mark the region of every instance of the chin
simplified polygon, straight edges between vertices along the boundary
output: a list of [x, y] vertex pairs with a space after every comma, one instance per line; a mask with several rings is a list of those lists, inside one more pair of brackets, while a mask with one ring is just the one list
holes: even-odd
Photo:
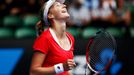
[[66, 17], [67, 19], [70, 18], [70, 15], [67, 15]]
[[59, 19], [61, 19], [67, 21], [70, 17], [71, 16], [67, 13], [63, 13], [59, 15]]
[[70, 17], [70, 15], [68, 14], [65, 15], [65, 20], [68, 20]]

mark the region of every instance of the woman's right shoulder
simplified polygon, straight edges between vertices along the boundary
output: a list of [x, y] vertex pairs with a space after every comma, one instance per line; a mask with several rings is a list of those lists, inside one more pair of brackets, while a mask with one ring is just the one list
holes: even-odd
[[47, 29], [43, 31], [37, 38], [37, 39], [40, 38], [45, 38], [43, 39], [48, 38], [49, 38], [50, 34], [49, 29]]

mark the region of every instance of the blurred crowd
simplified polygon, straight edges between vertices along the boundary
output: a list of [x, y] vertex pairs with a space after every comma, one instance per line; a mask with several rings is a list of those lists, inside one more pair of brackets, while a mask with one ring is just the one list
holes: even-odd
[[[71, 26], [82, 26], [91, 25], [89, 24], [93, 21], [99, 21], [98, 24], [101, 21], [109, 22], [113, 24], [123, 21], [124, 23], [122, 24], [128, 25], [126, 26], [130, 25], [131, 19], [131, 13], [129, 9], [128, 8], [129, 3], [134, 4], [134, 0], [66, 0], [66, 3], [68, 7], [68, 12], [69, 12], [71, 16], [69, 22], [68, 20], [68, 25]], [[17, 15], [34, 14], [38, 14], [41, 6], [43, 4], [43, 0], [0, 0], [0, 14], [1, 18], [7, 15]]]
[[[102, 26], [104, 27], [113, 25], [120, 26], [129, 26], [131, 21], [131, 13], [127, 5], [127, 3], [130, 1], [126, 0], [127, 1], [123, 0], [73, 0], [71, 4], [68, 9], [70, 14], [71, 14], [71, 21], [70, 19], [69, 25], [81, 26], [85, 25], [83, 26], [91, 25], [98, 26]], [[131, 2], [134, 2], [134, 1], [131, 0]]]
[[[67, 5], [67, 9], [70, 14], [70, 18], [67, 23], [68, 26], [82, 28], [93, 26], [96, 27], [103, 27], [105, 28], [110, 26], [119, 27], [125, 27], [126, 29], [132, 26], [132, 15], [134, 14], [131, 9], [134, 5], [134, 0], [66, 0], [65, 4]], [[6, 16], [10, 16], [11, 15], [16, 16], [23, 17], [27, 15], [35, 15], [39, 17], [39, 12], [41, 7], [46, 0], [0, 0], [0, 20], [4, 20], [2, 19]], [[0, 24], [2, 24], [1, 22]]]
[[18, 15], [19, 16], [24, 15], [29, 13], [30, 14], [37, 14], [38, 10], [39, 12], [40, 7], [39, 0], [0, 0], [0, 16], [3, 17], [7, 15]]

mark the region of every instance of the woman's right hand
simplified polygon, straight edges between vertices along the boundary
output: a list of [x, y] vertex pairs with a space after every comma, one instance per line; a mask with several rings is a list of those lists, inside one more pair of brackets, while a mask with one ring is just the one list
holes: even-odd
[[73, 59], [68, 59], [64, 64], [63, 62], [64, 71], [72, 70], [75, 66], [76, 68], [76, 65]]

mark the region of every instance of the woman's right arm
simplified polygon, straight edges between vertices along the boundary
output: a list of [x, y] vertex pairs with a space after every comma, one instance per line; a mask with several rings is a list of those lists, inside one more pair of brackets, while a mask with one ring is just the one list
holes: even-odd
[[42, 67], [43, 62], [45, 59], [46, 55], [40, 52], [35, 52], [33, 56], [30, 70], [30, 75], [45, 75], [46, 74], [51, 75], [55, 74], [54, 67], [55, 66], [44, 68], [46, 67]]
[[[48, 75], [52, 75], [56, 74], [55, 71], [55, 70], [54, 66], [50, 67], [42, 67], [42, 65], [45, 59], [46, 55], [43, 53], [39, 52], [35, 52], [33, 56], [33, 57], [30, 70], [30, 75], [46, 75], [44, 74]], [[73, 59], [70, 59], [66, 60], [63, 64], [62, 62], [64, 70], [64, 71], [68, 71], [75, 67], [77, 65], [75, 64]]]

